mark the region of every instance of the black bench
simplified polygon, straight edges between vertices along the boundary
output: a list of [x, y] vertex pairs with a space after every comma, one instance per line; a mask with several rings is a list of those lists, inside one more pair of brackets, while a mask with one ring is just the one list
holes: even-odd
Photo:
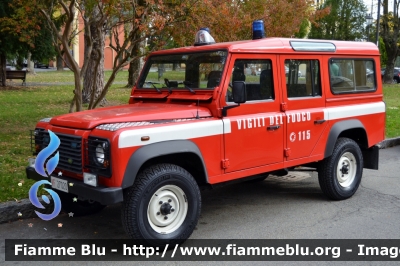
[[[22, 85], [26, 85], [26, 73], [28, 73], [24, 70], [6, 70], [6, 79], [11, 79], [9, 80], [17, 79], [21, 79], [23, 81], [22, 84]], [[0, 79], [1, 81], [1, 76]]]

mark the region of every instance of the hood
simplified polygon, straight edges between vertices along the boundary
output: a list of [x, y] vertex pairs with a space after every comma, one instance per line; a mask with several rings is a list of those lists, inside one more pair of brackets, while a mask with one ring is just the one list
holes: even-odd
[[163, 120], [176, 119], [195, 118], [198, 113], [199, 118], [212, 116], [210, 110], [204, 107], [198, 107], [194, 105], [155, 104], [147, 104], [139, 103], [135, 104], [109, 107], [61, 115], [54, 117], [50, 120], [50, 124], [56, 126], [80, 129], [92, 129], [97, 126], [103, 124], [114, 123], [135, 122], [146, 121]]

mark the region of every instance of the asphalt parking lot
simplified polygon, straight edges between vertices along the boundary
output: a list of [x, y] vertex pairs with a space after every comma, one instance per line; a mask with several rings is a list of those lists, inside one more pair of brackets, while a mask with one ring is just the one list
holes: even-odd
[[[316, 173], [312, 172], [296, 172], [284, 177], [270, 177], [261, 183], [243, 183], [201, 192], [203, 204], [200, 220], [190, 239], [400, 239], [400, 164], [400, 146], [381, 150], [380, 157], [380, 170], [376, 171], [364, 169], [364, 173], [361, 186], [352, 198], [342, 201], [332, 201], [327, 199], [320, 190]], [[109, 206], [100, 213], [91, 216], [81, 217], [70, 217], [64, 213], [50, 221], [43, 221], [38, 218], [23, 219], [13, 222], [0, 224], [0, 260], [4, 262], [4, 239], [13, 239], [17, 238], [30, 239], [127, 239], [121, 225], [119, 205]], [[375, 265], [390, 264], [393, 262], [370, 262]], [[21, 262], [5, 262], [10, 265], [21, 265]], [[112, 265], [125, 265], [125, 262], [113, 262]], [[50, 262], [41, 262], [40, 265], [54, 265]], [[61, 265], [68, 265], [75, 264], [65, 262]], [[58, 227], [59, 223], [63, 223], [62, 227]]]

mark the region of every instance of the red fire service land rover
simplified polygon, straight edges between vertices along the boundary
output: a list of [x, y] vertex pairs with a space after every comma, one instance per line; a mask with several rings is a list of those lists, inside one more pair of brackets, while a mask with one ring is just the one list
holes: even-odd
[[[296, 167], [303, 166], [317, 171], [321, 189], [329, 199], [341, 200], [351, 197], [360, 185], [363, 168], [378, 169], [379, 148], [375, 145], [384, 139], [385, 113], [380, 75], [380, 56], [377, 46], [372, 43], [280, 38], [264, 38], [263, 30], [257, 30], [256, 24], [252, 40], [222, 43], [216, 43], [205, 27], [196, 34], [194, 46], [153, 52], [147, 59], [141, 74], [130, 95], [129, 104], [68, 114], [42, 119], [32, 133], [35, 155], [49, 144], [49, 130], [55, 133], [60, 140], [58, 166], [49, 180], [61, 199], [63, 210], [80, 215], [94, 213], [108, 205], [122, 202], [122, 224], [129, 237], [143, 240], [150, 245], [181, 243], [190, 236], [198, 222], [201, 209], [201, 196], [199, 187], [210, 187], [232, 181], [263, 180], [270, 174], [281, 176]], [[26, 170], [28, 178], [39, 180], [46, 179], [37, 173], [32, 163]]]

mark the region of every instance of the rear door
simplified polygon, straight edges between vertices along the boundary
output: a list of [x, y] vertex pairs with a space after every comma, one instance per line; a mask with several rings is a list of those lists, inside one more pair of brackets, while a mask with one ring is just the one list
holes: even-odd
[[306, 56], [288, 55], [279, 57], [280, 66], [285, 68], [285, 75], [280, 77], [282, 85], [283, 109], [285, 109], [286, 119], [286, 124], [285, 143], [286, 141], [285, 153], [286, 161], [296, 160], [309, 157], [313, 150], [327, 124], [324, 118], [325, 97], [322, 93], [321, 70], [322, 57], [315, 55]]

